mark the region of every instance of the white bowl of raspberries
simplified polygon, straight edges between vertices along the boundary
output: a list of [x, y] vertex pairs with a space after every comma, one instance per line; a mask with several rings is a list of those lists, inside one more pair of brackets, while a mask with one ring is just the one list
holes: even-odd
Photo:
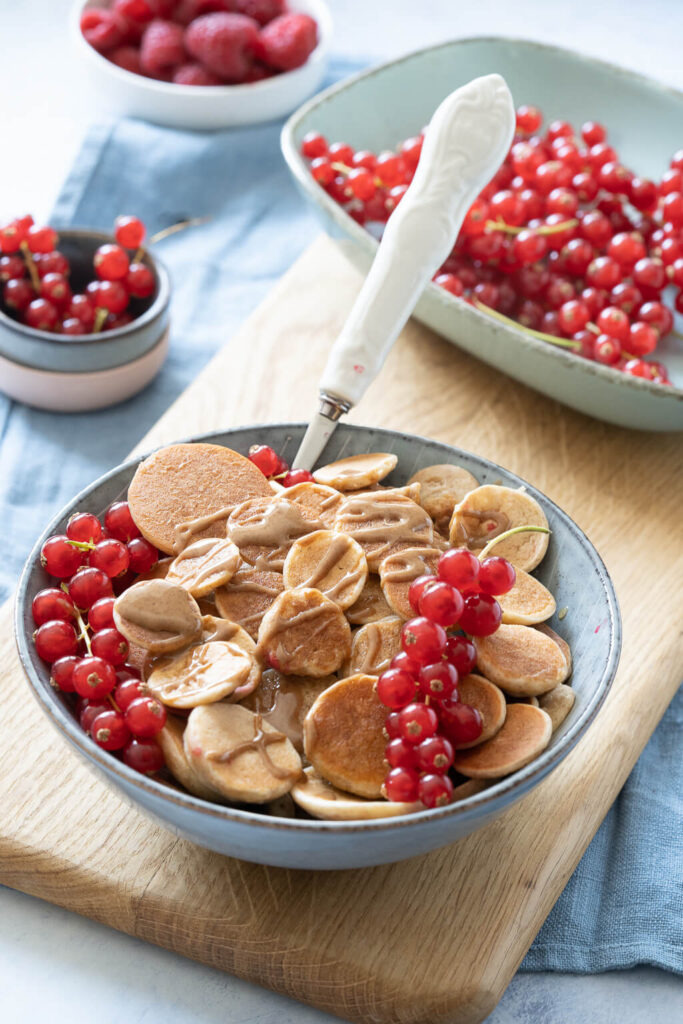
[[331, 17], [325, 0], [86, 0], [78, 0], [71, 15], [74, 39], [97, 89], [122, 113], [172, 127], [212, 130], [273, 120], [289, 113], [318, 88], [325, 72], [331, 32]]

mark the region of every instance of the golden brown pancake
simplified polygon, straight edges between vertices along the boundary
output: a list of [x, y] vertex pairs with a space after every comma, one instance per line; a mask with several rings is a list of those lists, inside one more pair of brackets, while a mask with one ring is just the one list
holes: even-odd
[[[202, 443], [170, 445], [152, 454], [139, 465], [128, 491], [128, 500], [133, 518], [144, 537], [167, 555], [179, 551], [190, 541], [205, 537], [224, 537], [228, 510], [250, 498], [273, 495], [266, 478], [252, 462], [225, 446]], [[183, 531], [177, 529], [182, 524], [192, 524]]]
[[502, 624], [492, 636], [472, 638], [477, 652], [477, 666], [484, 675], [503, 689], [507, 694], [520, 697], [536, 696], [549, 691], [568, 677], [568, 667], [565, 656], [557, 643], [537, 629], [529, 626]]
[[287, 500], [297, 505], [304, 516], [328, 528], [332, 528], [337, 508], [341, 505], [343, 498], [342, 494], [331, 487], [311, 482], [305, 482], [285, 489], [284, 494]]
[[259, 630], [258, 651], [270, 666], [284, 673], [319, 677], [328, 675], [336, 671], [348, 656], [351, 648], [351, 634], [349, 625], [340, 608], [318, 590], [311, 588], [303, 588], [295, 590], [286, 590], [278, 596], [264, 616]]
[[156, 579], [135, 583], [116, 598], [113, 616], [117, 628], [130, 643], [153, 654], [164, 654], [179, 650], [197, 638], [201, 629], [201, 615], [195, 599], [182, 587], [165, 579]]
[[474, 707], [480, 714], [482, 721], [482, 733], [477, 739], [469, 743], [456, 745], [456, 749], [466, 749], [484, 742], [493, 737], [499, 730], [505, 721], [507, 708], [504, 694], [497, 686], [482, 676], [474, 674], [469, 674], [460, 679], [458, 686], [459, 699], [464, 703]]
[[[507, 594], [497, 596], [497, 600], [502, 610], [504, 623], [531, 625], [539, 623], [552, 616], [556, 609], [556, 603], [554, 597], [546, 587], [534, 577], [517, 567], [515, 584]], [[495, 548], [492, 554], [496, 554]]]
[[369, 487], [383, 479], [394, 469], [397, 463], [397, 457], [391, 453], [367, 453], [350, 456], [320, 468], [313, 473], [316, 482], [336, 489], [340, 491], [355, 491]]
[[293, 675], [286, 676], [270, 668], [263, 671], [260, 686], [243, 701], [243, 705], [252, 711], [260, 713], [265, 721], [279, 731], [284, 732], [292, 742], [299, 753], [303, 753], [303, 725], [306, 715], [317, 698], [326, 688], [337, 682], [336, 676], [331, 675], [318, 678]]
[[378, 676], [389, 667], [390, 661], [401, 650], [401, 634], [403, 623], [399, 616], [392, 616], [369, 623], [354, 633], [349, 663], [346, 667], [348, 675], [359, 672]]
[[187, 709], [218, 701], [230, 696], [242, 685], [246, 683], [253, 668], [253, 660], [244, 650], [233, 643], [216, 641], [197, 645], [177, 654], [157, 661], [147, 681], [147, 685], [152, 695], [169, 707]]
[[337, 511], [334, 527], [336, 531], [348, 533], [359, 543], [365, 552], [370, 571], [377, 571], [382, 560], [388, 555], [403, 548], [431, 544], [434, 534], [433, 523], [422, 507], [407, 497], [390, 490], [380, 491], [347, 496]]
[[397, 551], [383, 559], [379, 566], [380, 582], [387, 602], [394, 613], [407, 620], [417, 615], [409, 603], [409, 590], [413, 581], [423, 575], [435, 575], [442, 552], [435, 546], [414, 546]]
[[551, 720], [553, 731], [557, 730], [572, 710], [575, 702], [575, 694], [572, 688], [564, 683], [559, 685], [539, 698], [539, 705], [549, 716]]
[[544, 710], [525, 704], [509, 704], [505, 723], [493, 738], [468, 750], [456, 752], [454, 769], [467, 777], [476, 778], [499, 778], [518, 770], [536, 758], [548, 745], [552, 732], [551, 720]]
[[271, 606], [276, 597], [284, 591], [284, 581], [281, 573], [244, 564], [225, 587], [218, 588], [215, 593], [216, 605], [221, 616], [236, 622], [243, 626], [254, 639], [258, 636], [258, 631], [264, 614]]
[[304, 769], [303, 776], [292, 789], [291, 796], [300, 807], [313, 817], [324, 820], [365, 820], [390, 817], [411, 813], [424, 809], [420, 802], [411, 803], [393, 802], [382, 799], [377, 801], [360, 798], [337, 788], [319, 775], [312, 766]]
[[473, 475], [463, 468], [450, 464], [437, 464], [420, 469], [410, 479], [409, 483], [419, 483], [421, 487], [420, 503], [434, 521], [437, 529], [447, 533], [454, 507], [461, 502], [468, 492], [478, 487], [478, 482]]
[[[477, 553], [481, 551], [491, 539], [509, 529], [522, 526], [548, 527], [547, 519], [539, 503], [524, 491], [501, 486], [488, 484], [474, 489], [455, 507], [450, 526], [450, 542], [454, 547], [466, 546]], [[528, 572], [540, 563], [548, 547], [548, 534], [536, 532], [524, 532], [503, 540], [493, 548], [491, 553], [509, 560], [514, 566]]]
[[383, 593], [379, 578], [376, 574], [370, 574], [358, 599], [346, 612], [347, 619], [354, 625], [364, 625], [392, 615], [392, 610], [387, 603]]
[[186, 724], [186, 720], [169, 714], [166, 723], [156, 738], [163, 752], [167, 768], [178, 782], [191, 794], [205, 800], [212, 802], [222, 802], [223, 798], [219, 791], [203, 782], [200, 777], [189, 763], [183, 746], [183, 737]]
[[284, 583], [286, 588], [314, 587], [331, 599], [343, 610], [353, 605], [361, 593], [368, 576], [367, 561], [362, 548], [349, 535], [336, 533], [328, 530], [318, 530], [298, 539], [292, 546], [285, 561], [283, 572]]

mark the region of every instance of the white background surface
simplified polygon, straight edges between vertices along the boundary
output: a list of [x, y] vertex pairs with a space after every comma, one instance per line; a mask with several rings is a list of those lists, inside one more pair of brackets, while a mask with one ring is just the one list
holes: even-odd
[[[333, 1018], [23, 895], [0, 888], [0, 1018], [4, 1024], [30, 1024], [47, 1019], [52, 1024], [247, 1024], [324, 1024]], [[480, 34], [508, 34], [560, 43], [642, 71], [683, 88], [680, 47], [683, 36], [683, 0], [574, 0], [570, 3], [544, 0], [475, 0], [332, 0], [336, 29], [335, 52], [383, 58], [450, 37]], [[39, 219], [47, 214], [74, 159], [87, 124], [108, 114], [81, 85], [79, 69], [71, 58], [65, 20], [72, 0], [0, 0], [0, 218], [31, 211]], [[586, 977], [536, 974], [517, 976], [487, 1024], [666, 1024], [683, 1019], [683, 987], [680, 980], [647, 967], [633, 971]], [[680, 139], [672, 141], [671, 151], [683, 144], [683, 124]]]

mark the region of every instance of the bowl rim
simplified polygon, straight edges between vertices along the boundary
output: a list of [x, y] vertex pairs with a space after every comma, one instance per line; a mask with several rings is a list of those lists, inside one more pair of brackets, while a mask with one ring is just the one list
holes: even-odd
[[[169, 272], [161, 259], [145, 247], [143, 251], [143, 259], [147, 260], [154, 271], [158, 284], [157, 295], [148, 309], [130, 323], [106, 332], [67, 336], [32, 328], [15, 320], [0, 309], [0, 326], [33, 340], [68, 346], [70, 349], [83, 344], [114, 342], [122, 337], [130, 335], [147, 326], [164, 313], [170, 302], [171, 288]], [[77, 240], [81, 238], [104, 243], [112, 243], [113, 234], [94, 229], [68, 227], [57, 230], [58, 238], [62, 237]]]
[[[134, 82], [142, 89], [147, 89], [169, 99], [194, 97], [198, 100], [214, 97], [230, 97], [243, 98], [248, 95], [265, 94], [284, 79], [291, 83], [312, 67], [326, 60], [329, 51], [333, 28], [333, 19], [327, 0], [307, 0], [316, 10], [315, 19], [319, 25], [318, 43], [303, 65], [256, 82], [206, 86], [192, 86], [156, 80], [121, 68], [108, 60], [88, 43], [80, 30], [80, 16], [89, 4], [89, 0], [75, 0], [71, 8], [70, 19], [71, 32], [76, 44], [100, 69], [110, 73], [124, 84]], [[105, 0], [105, 6], [109, 7], [113, 0]]]
[[[391, 440], [400, 437], [440, 447], [446, 456], [464, 455], [484, 462], [495, 472], [501, 472], [546, 504], [590, 554], [599, 576], [607, 604], [610, 641], [606, 663], [593, 695], [559, 742], [517, 772], [494, 782], [482, 792], [441, 808], [427, 809], [409, 814], [363, 821], [332, 821], [283, 818], [212, 803], [173, 789], [133, 770], [92, 743], [71, 715], [39, 678], [33, 667], [29, 637], [23, 626], [29, 578], [45, 540], [54, 530], [67, 512], [105, 482], [125, 470], [132, 470], [157, 447], [135, 456], [109, 471], [84, 488], [51, 519], [34, 545], [22, 571], [15, 597], [15, 639], [21, 663], [32, 693], [54, 726], [84, 758], [127, 789], [140, 789], [149, 797], [226, 822], [296, 833], [347, 833], [417, 828], [446, 818], [466, 818], [482, 810], [490, 812], [508, 804], [512, 795], [522, 795], [562, 761], [583, 735], [605, 700], [617, 670], [621, 650], [622, 630], [620, 612], [612, 580], [603, 561], [588, 537], [558, 505], [522, 478], [487, 459], [441, 441], [385, 428], [343, 424], [352, 433], [368, 429]], [[262, 430], [266, 427], [303, 432], [307, 424], [293, 421], [273, 424], [254, 424], [197, 434], [171, 443], [207, 442], [249, 430]]]
[[[323, 106], [340, 93], [366, 79], [370, 79], [390, 69], [440, 50], [474, 44], [496, 44], [519, 45], [571, 58], [639, 82], [669, 95], [683, 102], [683, 91], [650, 76], [573, 49], [526, 38], [506, 35], [473, 35], [425, 46], [351, 75], [319, 92], [302, 104], [284, 123], [280, 136], [281, 150], [291, 173], [302, 189], [318, 207], [322, 207], [333, 221], [368, 253], [375, 255], [379, 242], [351, 217], [311, 176], [306, 161], [299, 152], [295, 137], [302, 121], [314, 110]], [[558, 346], [554, 346], [489, 315], [476, 307], [457, 298], [433, 282], [429, 282], [424, 292], [450, 312], [455, 307], [461, 315], [495, 327], [535, 351], [558, 360], [563, 367], [575, 373], [592, 375], [649, 394], [664, 400], [673, 398], [683, 403], [683, 386], [669, 386], [621, 372], [611, 367], [578, 357]]]

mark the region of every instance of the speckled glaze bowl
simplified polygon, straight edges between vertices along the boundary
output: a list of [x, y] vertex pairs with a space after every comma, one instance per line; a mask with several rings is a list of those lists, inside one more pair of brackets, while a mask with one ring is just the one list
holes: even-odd
[[[145, 299], [131, 299], [130, 310], [135, 319], [129, 324], [111, 331], [73, 336], [61, 335], [31, 328], [12, 318], [0, 307], [0, 389], [19, 401], [55, 411], [80, 411], [102, 407], [129, 397], [144, 388], [159, 370], [167, 353], [171, 290], [168, 272], [160, 260], [146, 249], [142, 260], [154, 273], [156, 285], [153, 294]], [[64, 229], [59, 232], [58, 248], [69, 260], [71, 267], [70, 281], [74, 292], [81, 291], [93, 276], [93, 256], [98, 246], [111, 241], [111, 236], [101, 232], [82, 229]]]
[[[300, 141], [309, 130], [319, 131], [331, 141], [345, 141], [359, 149], [393, 149], [399, 141], [419, 133], [445, 95], [477, 76], [497, 72], [506, 79], [516, 104], [539, 104], [547, 119], [563, 118], [578, 126], [589, 117], [604, 123], [623, 161], [643, 176], [660, 177], [680, 143], [683, 120], [683, 94], [643, 76], [562, 48], [523, 40], [484, 37], [459, 40], [433, 46], [356, 75], [314, 97], [291, 117], [282, 131], [282, 149], [294, 179], [332, 237], [344, 241], [343, 251], [365, 273], [377, 250], [377, 240], [347, 214], [312, 178], [306, 161], [300, 154]], [[658, 348], [656, 358], [667, 364], [674, 387], [660, 386], [579, 357], [495, 319], [452, 296], [434, 284], [428, 284], [417, 306], [415, 317], [473, 355], [518, 380], [588, 415], [622, 426], [651, 430], [683, 430], [683, 342], [671, 334]]]
[[[484, 826], [526, 794], [562, 761], [588, 728], [608, 692], [618, 664], [621, 641], [621, 626], [616, 596], [606, 568], [588, 539], [566, 514], [533, 487], [525, 483], [528, 491], [542, 504], [552, 531], [548, 552], [536, 575], [555, 594], [558, 609], [569, 609], [564, 621], [548, 620], [571, 644], [574, 666], [571, 681], [577, 698], [572, 712], [552, 738], [549, 748], [531, 764], [474, 796], [447, 807], [389, 819], [358, 822], [339, 822], [282, 818], [206, 802], [136, 773], [96, 746], [79, 727], [66, 697], [50, 687], [48, 668], [37, 655], [32, 641], [33, 623], [30, 605], [36, 592], [48, 584], [39, 560], [39, 550], [47, 535], [62, 531], [70, 515], [77, 510], [103, 511], [110, 502], [124, 495], [137, 465], [137, 459], [110, 472], [80, 493], [47, 527], [30, 556], [20, 581], [16, 605], [16, 640], [30, 689], [54, 726], [96, 773], [122, 796], [169, 829], [209, 849], [254, 862], [293, 868], [320, 869], [356, 868], [400, 860], [444, 846]], [[481, 483], [498, 482], [519, 488], [525, 481], [480, 457], [434, 441], [390, 431], [339, 424], [325, 452], [325, 460], [368, 451], [393, 451], [399, 463], [388, 482], [403, 483], [419, 468], [436, 463], [455, 463], [469, 469]], [[267, 443], [291, 459], [304, 433], [304, 424], [247, 427], [190, 439], [227, 445], [245, 454], [253, 443]]]

